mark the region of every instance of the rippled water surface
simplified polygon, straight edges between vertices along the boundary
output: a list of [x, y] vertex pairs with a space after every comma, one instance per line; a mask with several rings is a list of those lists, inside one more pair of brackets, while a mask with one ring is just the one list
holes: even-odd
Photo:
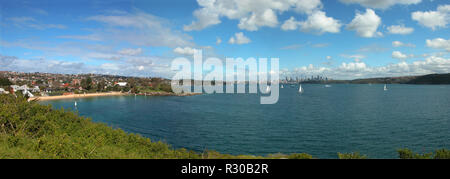
[[396, 149], [407, 147], [421, 153], [441, 148], [450, 148], [450, 86], [442, 85], [388, 85], [389, 91], [383, 91], [383, 85], [333, 85], [329, 89], [322, 85], [302, 85], [305, 92], [299, 95], [297, 86], [286, 85], [280, 92], [279, 103], [272, 105], [259, 105], [260, 96], [256, 94], [209, 94], [185, 97], [160, 97], [130, 96], [77, 99], [78, 107], [74, 109], [74, 100], [65, 100], [41, 102], [45, 104], [51, 104], [56, 108], [69, 108], [77, 111], [83, 116], [91, 117], [93, 121], [106, 123], [111, 126], [121, 128], [128, 132], [137, 133], [155, 140], [162, 140], [177, 148], [185, 148], [198, 151], [215, 150], [223, 153], [263, 155], [273, 153], [299, 153], [304, 152], [320, 158], [337, 158], [337, 152], [349, 152], [358, 151], [373, 158], [388, 158], [397, 157]]

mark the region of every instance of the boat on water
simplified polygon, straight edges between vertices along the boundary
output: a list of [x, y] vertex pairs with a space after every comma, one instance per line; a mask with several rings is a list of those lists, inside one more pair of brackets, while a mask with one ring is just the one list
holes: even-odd
[[385, 83], [384, 87], [384, 91], [385, 91], [389, 90], [387, 89], [387, 85]]
[[330, 85], [325, 85], [325, 88], [330, 88], [332, 86]]
[[281, 86], [282, 90], [284, 87], [282, 84]]
[[266, 93], [269, 93], [271, 90], [270, 86], [267, 86], [266, 89]]
[[301, 85], [299, 87], [299, 91], [297, 92], [302, 93], [304, 92], [304, 91]]
[[75, 100], [74, 105], [76, 108], [77, 106], [77, 102]]

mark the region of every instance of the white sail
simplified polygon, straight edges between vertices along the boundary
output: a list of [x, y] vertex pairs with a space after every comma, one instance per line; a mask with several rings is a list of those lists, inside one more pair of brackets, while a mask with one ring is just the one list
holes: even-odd
[[300, 85], [299, 89], [299, 93], [303, 93], [304, 90], [303, 89], [301, 85]]
[[281, 86], [282, 90], [284, 87], [282, 84]]
[[77, 106], [77, 102], [75, 100], [75, 104], [74, 102], [75, 108]]
[[385, 83], [384, 87], [384, 91], [385, 91], [389, 90], [387, 89], [387, 85]]
[[267, 86], [266, 89], [266, 93], [269, 93], [271, 89], [270, 90], [270, 86]]

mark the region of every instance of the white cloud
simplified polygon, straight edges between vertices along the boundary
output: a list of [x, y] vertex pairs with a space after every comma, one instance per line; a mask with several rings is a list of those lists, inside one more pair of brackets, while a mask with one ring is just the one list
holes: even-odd
[[250, 31], [257, 31], [259, 27], [265, 26], [270, 27], [276, 27], [278, 24], [277, 16], [273, 10], [271, 9], [266, 9], [265, 11], [260, 14], [253, 13], [250, 17], [245, 17], [241, 18], [239, 23], [238, 26], [240, 29], [244, 29]]
[[31, 17], [9, 17], [11, 18], [6, 18], [7, 21], [11, 22], [11, 24], [17, 27], [22, 28], [30, 28], [39, 30], [56, 29], [64, 29], [68, 28], [64, 25], [60, 24], [46, 24], [42, 23], [35, 19]]
[[389, 33], [392, 34], [396, 34], [405, 35], [410, 34], [414, 32], [414, 28], [406, 27], [403, 25], [392, 25], [387, 28]]
[[420, 24], [433, 30], [435, 30], [438, 28], [446, 28], [447, 26], [450, 22], [450, 5], [439, 5], [436, 11], [417, 11], [412, 13], [411, 15], [412, 19], [416, 21]]
[[192, 47], [188, 47], [180, 48], [182, 47], [178, 47], [173, 50], [176, 53], [183, 55], [192, 55], [198, 51], [198, 49], [190, 48]]
[[370, 8], [381, 9], [386, 9], [397, 4], [402, 5], [406, 5], [417, 4], [421, 2], [421, 0], [339, 0], [342, 2], [346, 4], [354, 4], [356, 3], [361, 5], [362, 6]]
[[240, 33], [235, 33], [235, 35], [229, 39], [229, 43], [232, 44], [247, 44], [251, 42], [251, 40], [242, 33], [244, 32], [238, 32]]
[[239, 28], [251, 31], [255, 31], [262, 27], [276, 27], [278, 24], [277, 14], [281, 14], [287, 11], [294, 11], [298, 13], [302, 13], [309, 14], [322, 8], [323, 6], [320, 0], [242, 0], [197, 0], [200, 8], [194, 11], [193, 16], [197, 19], [190, 24], [183, 27], [185, 31], [199, 30], [221, 23], [220, 18], [225, 17], [234, 20], [239, 20]]
[[191, 41], [192, 37], [177, 31], [170, 28], [171, 24], [165, 19], [149, 14], [142, 12], [138, 12], [134, 13], [130, 13], [114, 15], [100, 15], [88, 17], [87, 20], [100, 22], [105, 24], [105, 27], [96, 31], [92, 35], [103, 41], [112, 41], [127, 42], [137, 46], [164, 46], [173, 47], [194, 45]]
[[142, 54], [143, 50], [140, 48], [135, 49], [129, 48], [125, 49], [123, 49], [118, 52], [119, 54], [123, 55], [134, 56]]
[[340, 29], [342, 25], [339, 21], [334, 19], [330, 17], [327, 17], [325, 12], [321, 11], [316, 11], [309, 15], [306, 21], [300, 23], [301, 29], [302, 31], [306, 32], [310, 32], [318, 34], [322, 34], [327, 32], [332, 33], [336, 33], [340, 32]]
[[426, 45], [429, 47], [436, 49], [442, 49], [447, 51], [450, 52], [450, 39], [448, 40], [446, 40], [442, 38], [438, 38], [430, 40], [428, 38], [426, 41]]
[[138, 70], [141, 71], [145, 69], [145, 67], [143, 66], [138, 66]]
[[393, 47], [416, 47], [414, 44], [408, 43], [405, 44], [405, 43], [398, 41], [393, 41], [392, 44]]
[[68, 39], [87, 40], [90, 41], [100, 41], [102, 40], [100, 36], [96, 34], [91, 34], [89, 35], [69, 35], [57, 36], [57, 38]]
[[300, 25], [300, 22], [296, 21], [295, 18], [291, 16], [288, 20], [285, 21], [281, 27], [282, 30], [286, 31], [293, 30], [297, 30], [299, 25]]
[[398, 51], [394, 51], [393, 53], [392, 51], [392, 58], [398, 59], [400, 60], [404, 60], [408, 58], [412, 57], [412, 55], [408, 55], [401, 53], [403, 52]]
[[363, 62], [355, 62], [343, 63], [337, 67], [316, 67], [311, 65], [295, 68], [292, 70], [282, 72], [281, 76], [299, 76], [304, 75], [308, 76], [315, 75], [324, 75], [330, 78], [339, 79], [353, 79], [360, 78], [383, 77], [401, 76], [416, 75], [421, 75], [437, 73], [448, 73], [450, 70], [450, 59], [434, 56], [430, 56], [424, 60], [420, 60], [409, 63], [405, 61], [399, 61], [398, 63], [390, 64], [383, 66], [372, 67]]
[[12, 56], [4, 56], [0, 54], [0, 67], [6, 67], [8, 66], [16, 60], [19, 58]]
[[359, 36], [367, 38], [377, 37], [378, 36], [382, 36], [381, 32], [377, 32], [378, 27], [381, 23], [381, 18], [371, 9], [366, 9], [366, 10], [365, 14], [360, 14], [362, 13], [357, 12], [355, 17], [351, 22], [351, 23], [347, 25], [347, 29], [350, 30], [355, 30]]
[[345, 58], [349, 58], [352, 59], [356, 62], [358, 62], [367, 57], [365, 55], [357, 54], [350, 55], [344, 54], [339, 55]]

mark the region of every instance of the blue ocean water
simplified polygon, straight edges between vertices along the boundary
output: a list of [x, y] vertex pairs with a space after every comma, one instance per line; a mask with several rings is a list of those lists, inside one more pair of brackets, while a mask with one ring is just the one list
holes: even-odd
[[170, 144], [175, 148], [184, 148], [197, 151], [214, 150], [224, 153], [235, 154], [263, 155], [277, 153], [307, 153], [319, 158], [337, 158], [337, 152], [359, 152], [373, 158], [397, 158], [396, 150], [400, 148], [410, 148], [417, 152], [428, 152], [442, 148], [450, 148], [450, 85], [388, 85], [389, 91], [383, 91], [383, 85], [359, 85], [341, 84], [326, 88], [322, 85], [305, 85], [303, 94], [298, 93], [298, 86], [285, 85], [280, 91], [280, 97], [277, 104], [261, 106], [259, 94], [208, 94], [184, 97], [169, 97], [129, 96], [76, 99], [78, 106], [74, 108], [74, 100], [62, 100], [41, 102], [45, 104], [51, 104], [56, 108], [64, 108], [78, 111], [80, 115], [92, 118], [94, 122], [101, 122], [131, 133], [137, 133], [150, 138], [154, 141], [161, 140]]

